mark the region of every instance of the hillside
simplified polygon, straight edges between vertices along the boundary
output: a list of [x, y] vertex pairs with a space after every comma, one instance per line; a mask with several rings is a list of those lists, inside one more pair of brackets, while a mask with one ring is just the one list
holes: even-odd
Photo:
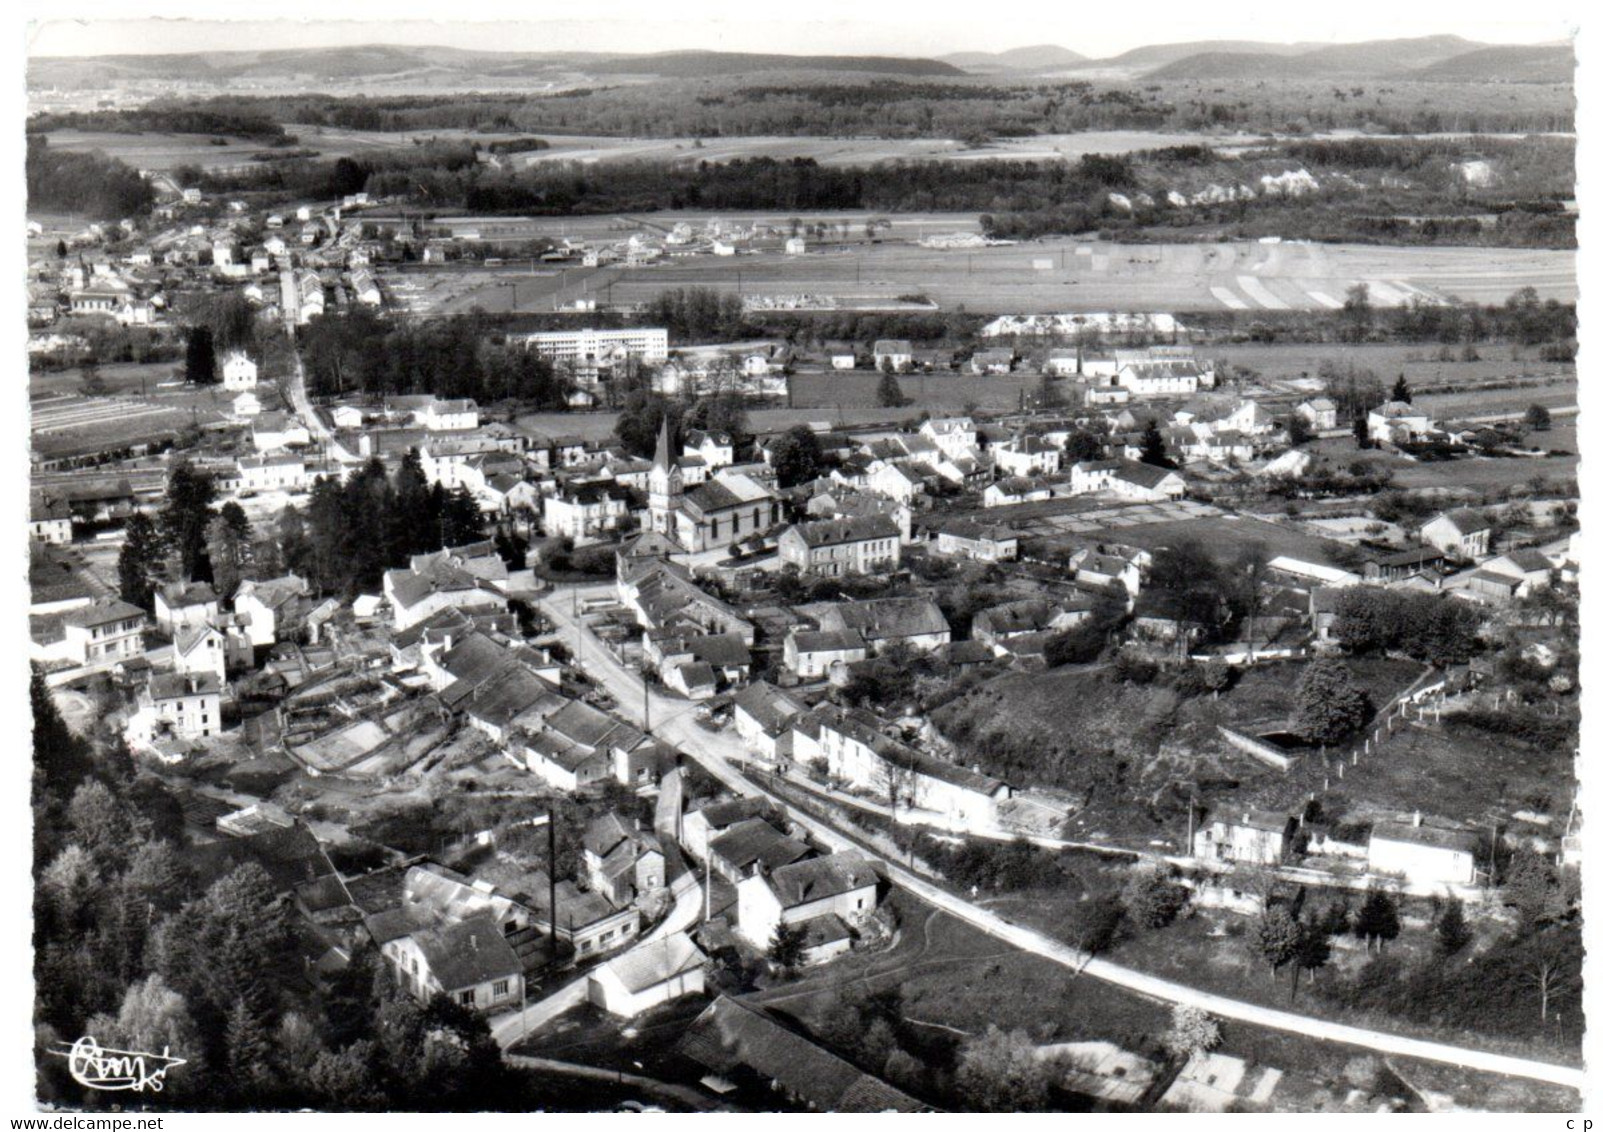
[[1087, 56], [1057, 45], [1038, 45], [1011, 49], [999, 52], [963, 52], [942, 56], [940, 60], [971, 71], [1004, 71], [1011, 70], [1034, 71], [1071, 67], [1087, 61]]
[[1426, 81], [1472, 82], [1570, 83], [1574, 81], [1575, 59], [1572, 46], [1568, 44], [1531, 46], [1513, 45], [1490, 47], [1472, 51], [1434, 63], [1414, 73], [1413, 77]]
[[792, 55], [689, 51], [641, 55], [569, 52], [551, 53], [482, 52], [440, 47], [367, 45], [355, 47], [153, 55], [111, 55], [88, 58], [46, 57], [29, 60], [28, 80], [31, 87], [75, 88], [182, 74], [200, 80], [269, 79], [319, 81], [357, 80], [385, 76], [429, 74], [471, 79], [483, 76], [549, 78], [562, 74], [699, 77], [778, 71], [848, 72], [915, 77], [956, 77], [966, 73], [950, 63], [927, 59], [878, 56]]
[[965, 72], [950, 63], [929, 59], [881, 56], [799, 55], [681, 51], [657, 54], [619, 56], [585, 64], [583, 70], [595, 74], [621, 74], [695, 78], [768, 71], [804, 71], [849, 72], [905, 76], [960, 76]]
[[1145, 73], [1147, 79], [1184, 81], [1274, 79], [1414, 79], [1449, 82], [1571, 82], [1573, 75], [1573, 53], [1569, 45], [1524, 45], [1486, 46], [1454, 36], [1436, 36], [1413, 39], [1384, 40], [1319, 47], [1289, 54], [1246, 51], [1209, 50], [1176, 58]]

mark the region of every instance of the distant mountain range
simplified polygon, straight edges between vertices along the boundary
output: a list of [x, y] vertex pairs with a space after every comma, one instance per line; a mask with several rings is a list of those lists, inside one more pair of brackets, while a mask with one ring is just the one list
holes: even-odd
[[125, 80], [173, 78], [235, 80], [303, 79], [310, 81], [345, 81], [375, 78], [513, 78], [553, 79], [569, 75], [695, 77], [783, 71], [847, 72], [902, 77], [960, 77], [967, 72], [953, 64], [931, 59], [882, 56], [761, 54], [705, 51], [682, 51], [634, 55], [576, 52], [525, 53], [472, 51], [451, 48], [372, 45], [367, 46], [261, 51], [236, 51], [174, 55], [114, 55], [90, 57], [42, 57], [30, 59], [28, 79], [30, 87], [83, 87]]
[[1297, 79], [1560, 83], [1573, 81], [1574, 55], [1570, 43], [1497, 46], [1447, 35], [1349, 44], [1287, 44], [1226, 40], [1147, 45], [1102, 60], [1057, 45], [1037, 45], [996, 52], [960, 52], [937, 58], [684, 51], [632, 55], [588, 52], [524, 53], [381, 45], [284, 50], [83, 57], [43, 57], [29, 60], [29, 85], [35, 89], [97, 87], [130, 80], [183, 78], [224, 82], [296, 81], [346, 83], [368, 79], [422, 80], [469, 87], [474, 80], [582, 81], [584, 76], [632, 78], [726, 76], [779, 71], [849, 73], [890, 77], [949, 78], [967, 74], [1172, 80]]
[[1011, 49], [1000, 52], [962, 52], [941, 56], [938, 60], [972, 72], [1019, 70], [1040, 70], [1067, 67], [1088, 61], [1086, 56], [1063, 47], [1052, 45], [1038, 45]]

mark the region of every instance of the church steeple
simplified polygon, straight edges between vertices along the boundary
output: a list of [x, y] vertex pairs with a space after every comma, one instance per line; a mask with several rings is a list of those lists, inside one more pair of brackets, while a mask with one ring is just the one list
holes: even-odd
[[668, 418], [665, 414], [662, 420], [653, 463], [653, 468], [661, 468], [665, 470], [677, 463], [672, 451]]
[[684, 486], [683, 472], [673, 451], [670, 436], [670, 425], [666, 415], [662, 422], [652, 467], [648, 477], [648, 495], [651, 529], [660, 533], [672, 534], [673, 514], [682, 506]]

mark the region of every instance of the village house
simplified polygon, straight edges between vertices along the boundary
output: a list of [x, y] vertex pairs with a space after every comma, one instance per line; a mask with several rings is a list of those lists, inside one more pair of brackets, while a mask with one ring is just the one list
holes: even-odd
[[255, 390], [258, 383], [258, 366], [244, 351], [232, 351], [224, 357], [222, 364], [222, 384], [225, 391], [234, 392], [246, 392]]
[[666, 865], [660, 842], [654, 831], [642, 828], [637, 821], [609, 812], [591, 821], [583, 834], [582, 849], [586, 880], [592, 890], [602, 893], [615, 905], [629, 905], [642, 898], [662, 895], [666, 881]]
[[804, 706], [799, 700], [768, 682], [759, 680], [742, 689], [732, 703], [732, 718], [736, 732], [753, 756], [766, 764], [775, 765], [788, 760], [790, 750], [788, 721], [804, 710]]
[[1297, 823], [1293, 815], [1283, 811], [1253, 809], [1249, 807], [1219, 806], [1196, 832], [1192, 852], [1197, 858], [1255, 865], [1277, 865], [1283, 862], [1292, 843]]
[[[627, 945], [637, 940], [640, 926], [640, 911], [634, 906], [615, 907], [601, 892], [581, 891], [572, 881], [564, 880], [555, 885], [557, 912], [555, 919], [557, 939], [568, 945], [575, 959], [581, 962]], [[546, 874], [538, 873], [529, 893], [537, 924], [551, 922], [549, 878]]]
[[103, 667], [144, 654], [143, 632], [146, 622], [146, 613], [133, 604], [110, 598], [99, 598], [60, 614], [34, 619], [32, 658], [44, 662], [58, 661], [85, 667]]
[[844, 575], [884, 574], [896, 569], [900, 561], [901, 531], [896, 521], [888, 516], [869, 516], [865, 518], [839, 518], [800, 523], [786, 528], [778, 539], [779, 559], [805, 576], [834, 577]]
[[785, 666], [799, 677], [809, 679], [828, 675], [835, 664], [849, 665], [866, 659], [869, 654], [869, 646], [862, 633], [855, 629], [813, 631], [794, 629], [785, 638], [784, 649]]
[[932, 441], [943, 453], [954, 458], [974, 455], [979, 449], [979, 433], [975, 423], [969, 416], [946, 418], [932, 418], [923, 422], [919, 430], [920, 434]]
[[866, 1073], [785, 1024], [748, 998], [738, 999], [720, 996], [697, 1017], [677, 1046], [679, 1052], [724, 1080], [754, 1080], [760, 1097], [770, 1094], [784, 1097], [798, 1107], [820, 1112], [928, 1112], [930, 1107], [880, 1079]]
[[51, 497], [35, 496], [30, 499], [29, 536], [33, 540], [54, 545], [65, 545], [71, 543], [73, 535], [71, 508], [65, 500]]
[[1475, 861], [1481, 840], [1473, 830], [1441, 828], [1423, 823], [1422, 815], [1416, 812], [1412, 821], [1377, 822], [1372, 826], [1367, 855], [1368, 870], [1371, 874], [1400, 876], [1412, 885], [1470, 885], [1475, 881]]
[[994, 447], [992, 451], [998, 473], [1010, 476], [1026, 477], [1042, 475], [1055, 475], [1061, 468], [1062, 450], [1037, 436], [1030, 435], [1010, 440]]
[[284, 448], [309, 445], [311, 441], [309, 430], [298, 419], [282, 412], [261, 413], [253, 419], [251, 427], [252, 444], [258, 453], [270, 453]]
[[473, 399], [452, 400], [433, 400], [417, 414], [417, 422], [428, 431], [455, 431], [474, 430], [479, 428], [479, 408]]
[[982, 562], [1016, 561], [1019, 551], [1019, 541], [1016, 532], [999, 525], [983, 525], [972, 521], [954, 520], [943, 525], [937, 532], [933, 548], [937, 554], [950, 557], [963, 557]]
[[684, 932], [677, 932], [641, 945], [601, 965], [588, 977], [588, 1002], [609, 1013], [624, 1018], [634, 1018], [652, 1008], [680, 998], [705, 993], [707, 957]]
[[299, 630], [310, 607], [310, 588], [306, 581], [292, 573], [275, 579], [261, 580], [248, 579], [240, 583], [233, 598], [234, 611], [254, 647], [265, 647], [287, 638]]
[[743, 878], [773, 870], [815, 856], [817, 851], [805, 842], [789, 836], [777, 829], [762, 817], [755, 816], [740, 821], [709, 837], [706, 852], [706, 863], [711, 870], [733, 884], [738, 884]]
[[220, 708], [221, 682], [212, 673], [152, 673], [138, 697], [138, 708], [129, 719], [125, 733], [131, 745], [138, 749], [148, 749], [164, 734], [190, 741], [208, 738], [222, 730]]
[[830, 604], [820, 615], [820, 629], [829, 632], [858, 631], [872, 651], [877, 653], [896, 643], [903, 643], [923, 651], [931, 651], [951, 642], [950, 627], [938, 605], [929, 598], [886, 598]]
[[696, 860], [706, 863], [710, 842], [733, 826], [752, 818], [765, 818], [774, 816], [773, 805], [764, 797], [742, 797], [720, 802], [712, 802], [686, 813], [683, 818], [681, 844], [684, 850]]
[[970, 359], [968, 366], [970, 373], [977, 375], [998, 375], [1011, 373], [1014, 361], [1014, 351], [1010, 348], [989, 348], [976, 350]]
[[463, 609], [506, 609], [508, 598], [494, 584], [457, 564], [434, 556], [416, 556], [408, 568], [387, 570], [383, 576], [382, 594], [390, 609], [393, 629], [402, 630], [425, 620], [447, 607]]
[[955, 828], [995, 828], [998, 804], [1012, 797], [1012, 788], [1006, 783], [978, 771], [935, 757], [881, 733], [878, 720], [864, 711], [823, 706], [812, 713], [818, 727], [817, 745], [831, 777], [899, 804], [942, 814]]
[[1337, 426], [1337, 405], [1329, 399], [1321, 396], [1300, 402], [1295, 409], [1297, 416], [1303, 419], [1313, 431], [1334, 430]]
[[548, 536], [569, 538], [576, 544], [594, 541], [617, 529], [630, 512], [627, 491], [602, 483], [576, 484], [543, 498], [543, 529]]
[[209, 584], [202, 582], [189, 583], [173, 582], [157, 588], [154, 597], [154, 615], [157, 626], [170, 635], [176, 634], [179, 630], [198, 627], [216, 621], [219, 610], [218, 597]]
[[831, 941], [812, 960], [818, 962], [849, 949], [851, 925], [867, 918], [877, 911], [879, 876], [870, 864], [856, 853], [818, 857], [745, 878], [738, 884], [738, 931], [752, 945], [764, 950], [770, 945], [780, 924], [810, 926], [813, 921], [825, 921], [819, 926]]
[[1423, 541], [1443, 552], [1461, 559], [1478, 559], [1488, 554], [1492, 525], [1485, 516], [1473, 510], [1461, 508], [1445, 512], [1433, 518], [1422, 526], [1419, 533]]
[[1433, 423], [1428, 414], [1403, 401], [1389, 401], [1369, 411], [1366, 421], [1371, 441], [1398, 444], [1407, 443], [1421, 438], [1433, 429]]
[[434, 926], [414, 927], [397, 937], [382, 940], [374, 936], [398, 981], [413, 997], [424, 1003], [440, 995], [471, 1011], [488, 1012], [513, 1006], [524, 1000], [524, 962], [490, 914], [480, 913]]
[[910, 342], [906, 340], [881, 339], [874, 342], [872, 351], [875, 368], [883, 370], [887, 364], [896, 372], [904, 372], [911, 368], [913, 360], [913, 352]]

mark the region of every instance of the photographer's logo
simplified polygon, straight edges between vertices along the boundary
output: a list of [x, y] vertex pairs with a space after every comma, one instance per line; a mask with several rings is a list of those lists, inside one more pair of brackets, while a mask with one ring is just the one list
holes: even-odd
[[47, 1052], [67, 1059], [69, 1072], [74, 1079], [88, 1088], [107, 1091], [160, 1092], [167, 1072], [186, 1063], [184, 1059], [169, 1056], [167, 1047], [159, 1054], [104, 1048], [91, 1036], [83, 1036], [70, 1045], [60, 1043], [61, 1047]]

